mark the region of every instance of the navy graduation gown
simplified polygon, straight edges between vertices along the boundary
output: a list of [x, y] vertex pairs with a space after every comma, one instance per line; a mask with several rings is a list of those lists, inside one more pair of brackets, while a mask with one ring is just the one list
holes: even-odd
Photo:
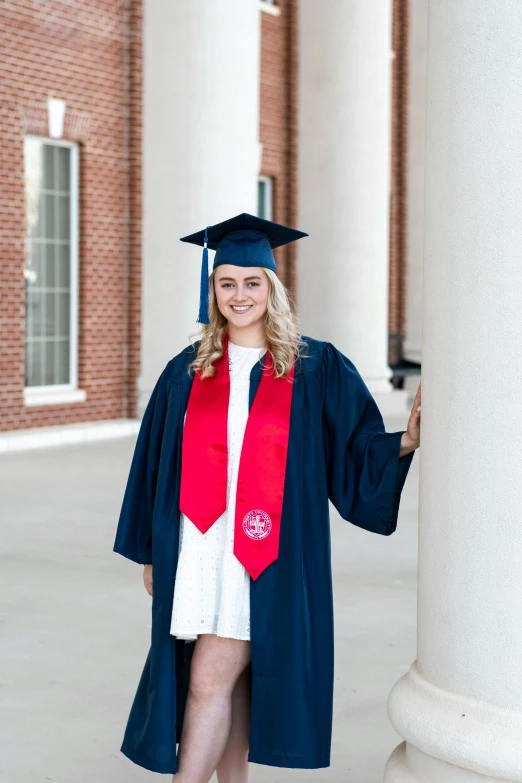
[[[400, 496], [414, 453], [399, 458], [402, 431], [386, 433], [379, 409], [353, 363], [331, 344], [302, 336], [307, 345], [306, 356], [296, 363], [278, 557], [250, 586], [251, 626], [251, 662], [249, 666], [252, 699], [249, 761], [278, 767], [318, 768], [330, 765], [334, 670], [334, 638], [329, 513], [329, 498], [344, 519], [371, 532], [389, 536], [396, 528]], [[155, 387], [141, 423], [117, 529], [114, 551], [140, 564], [153, 563], [152, 631], [150, 648], [130, 712], [121, 751], [136, 764], [158, 773], [177, 773], [177, 744], [180, 739], [194, 646], [169, 634], [178, 554], [180, 520], [179, 499], [183, 421], [192, 382], [187, 370], [198, 349], [198, 343], [183, 350], [167, 364]], [[253, 402], [264, 364], [264, 356], [251, 370], [249, 405]]]

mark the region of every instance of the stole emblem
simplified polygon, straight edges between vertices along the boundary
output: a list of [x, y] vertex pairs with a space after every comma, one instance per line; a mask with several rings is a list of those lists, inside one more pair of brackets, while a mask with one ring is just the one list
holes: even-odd
[[243, 530], [248, 537], [255, 540], [260, 540], [266, 538], [272, 530], [272, 522], [270, 516], [262, 510], [256, 509], [247, 513], [243, 519]]

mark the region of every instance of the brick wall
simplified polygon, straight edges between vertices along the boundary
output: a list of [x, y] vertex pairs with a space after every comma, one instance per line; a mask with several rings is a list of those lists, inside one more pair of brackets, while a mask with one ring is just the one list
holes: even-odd
[[[298, 0], [279, 0], [280, 15], [276, 16], [261, 11], [261, 73], [260, 96], [260, 140], [263, 145], [262, 174], [273, 178], [273, 220], [297, 228], [297, 102], [297, 42], [298, 38], [297, 19]], [[295, 296], [295, 242], [274, 251], [280, 280], [290, 289], [291, 294]]]
[[[141, 0], [69, 0], [68, 4], [54, 0], [4, 0], [1, 10], [2, 36], [0, 64], [0, 208], [2, 216], [0, 231], [1, 262], [0, 271], [0, 430], [115, 418], [134, 414], [140, 338], [141, 210]], [[24, 133], [48, 136], [47, 97], [63, 98], [67, 104], [63, 138], [80, 143], [79, 360], [79, 387], [87, 392], [86, 402], [25, 408], [23, 397], [24, 380], [25, 224], [23, 153]]]
[[[142, 114], [142, 0], [71, 0], [66, 4], [57, 0], [5, 0], [0, 11], [4, 33], [0, 63], [0, 127], [3, 141], [0, 150], [1, 265], [0, 272], [0, 430], [136, 416], [136, 387], [140, 361], [141, 317], [141, 227], [142, 215], [141, 172]], [[30, 407], [24, 405], [25, 226], [23, 144], [26, 132], [48, 137], [47, 97], [64, 99], [67, 103], [63, 138], [80, 143], [79, 356], [79, 387], [87, 392], [86, 402]], [[273, 220], [296, 226], [297, 86], [297, 0], [280, 0], [280, 15], [262, 14], [260, 136], [263, 147], [262, 173], [274, 179]], [[276, 250], [279, 276], [293, 293], [295, 289], [295, 247], [291, 245]]]
[[392, 41], [393, 58], [392, 63], [392, 111], [391, 134], [390, 235], [389, 261], [389, 362], [393, 364], [402, 359], [402, 342], [404, 338], [406, 315], [407, 231], [407, 178], [408, 128], [407, 114], [408, 100], [407, 90], [408, 84], [408, 46], [409, 0], [393, 0]]

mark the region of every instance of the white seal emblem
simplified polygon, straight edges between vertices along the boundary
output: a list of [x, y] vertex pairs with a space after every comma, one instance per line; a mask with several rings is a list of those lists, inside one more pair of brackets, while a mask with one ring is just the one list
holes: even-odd
[[248, 512], [243, 519], [243, 529], [246, 535], [252, 539], [259, 540], [266, 538], [272, 530], [272, 522], [270, 516], [262, 510], [257, 509]]

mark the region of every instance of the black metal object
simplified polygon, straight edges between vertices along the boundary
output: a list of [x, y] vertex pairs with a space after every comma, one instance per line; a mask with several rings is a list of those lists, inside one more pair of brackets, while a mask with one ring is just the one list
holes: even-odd
[[408, 376], [421, 374], [421, 363], [412, 361], [404, 358], [403, 356], [402, 335], [399, 333], [389, 334], [389, 365], [392, 372], [391, 382], [394, 388], [401, 389], [404, 387], [404, 378]]

